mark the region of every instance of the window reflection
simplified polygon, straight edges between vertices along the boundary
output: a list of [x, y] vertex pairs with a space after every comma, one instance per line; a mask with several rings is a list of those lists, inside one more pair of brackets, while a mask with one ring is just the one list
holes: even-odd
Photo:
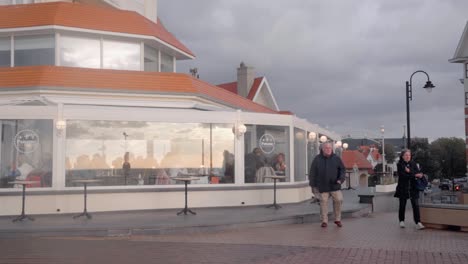
[[102, 180], [101, 185], [109, 186], [122, 185], [153, 185], [176, 184], [171, 177], [191, 175], [201, 177], [199, 181], [192, 182], [201, 184], [234, 183], [234, 136], [232, 132], [232, 125], [222, 124], [174, 123], [103, 121], [67, 120], [66, 149], [66, 186], [76, 186], [74, 180], [85, 178], [97, 178]]
[[140, 70], [140, 43], [121, 42], [119, 41], [103, 40], [103, 67], [107, 69], [133, 70]]
[[173, 57], [165, 53], [161, 52], [161, 72], [172, 72], [174, 71], [173, 64]]
[[[318, 145], [317, 138], [316, 138], [312, 140], [308, 140], [307, 145], [307, 171], [305, 172], [309, 173], [309, 170], [313, 161], [313, 160], [317, 154], [318, 150]], [[311, 138], [309, 136], [310, 133], [316, 133], [314, 132], [308, 132], [307, 134], [307, 138]]]
[[0, 188], [22, 187], [9, 183], [15, 180], [29, 180], [37, 182], [27, 187], [52, 187], [52, 135], [53, 133], [52, 128], [53, 124], [52, 120], [0, 120], [1, 129], [0, 132], [2, 141], [0, 147]]
[[100, 40], [98, 39], [68, 36], [60, 36], [60, 65], [63, 66], [77, 67], [92, 68], [100, 68]]
[[149, 46], [145, 45], [144, 48], [144, 71], [151, 71], [155, 72], [159, 71], [158, 56], [158, 50]]
[[10, 46], [11, 42], [9, 37], [0, 38], [0, 67], [10, 67], [10, 61], [11, 53]]
[[295, 167], [295, 171], [294, 175], [295, 181], [304, 181], [307, 179], [306, 176], [306, 165], [307, 167], [306, 158], [306, 144], [307, 142], [306, 133], [303, 129], [294, 128], [294, 153], [295, 161], [294, 159]]
[[281, 181], [289, 181], [289, 170], [287, 164], [289, 164], [289, 128], [285, 126], [248, 125], [247, 126], [247, 131], [244, 136], [245, 142], [245, 150], [247, 154], [245, 156], [244, 167], [245, 183], [254, 183], [273, 182], [269, 176], [277, 175], [280, 176], [286, 176], [285, 180]]
[[32, 36], [18, 36], [14, 38], [14, 45], [15, 49], [14, 58], [14, 65], [17, 66], [40, 65], [55, 65], [55, 39], [53, 35], [36, 35]]

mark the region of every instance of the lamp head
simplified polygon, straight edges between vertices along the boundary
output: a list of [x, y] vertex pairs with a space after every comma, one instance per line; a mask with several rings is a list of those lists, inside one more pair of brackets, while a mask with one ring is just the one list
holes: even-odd
[[239, 138], [247, 131], [247, 127], [243, 124], [239, 124], [235, 125], [232, 129], [234, 134]]
[[309, 132], [308, 139], [309, 137], [309, 140], [313, 141], [317, 138], [317, 134], [314, 132]]
[[342, 142], [341, 141], [337, 141], [335, 144], [336, 147], [338, 148], [342, 147]]
[[435, 87], [430, 80], [428, 80], [423, 88], [427, 90], [429, 93], [431, 92], [434, 87], [435, 89]]

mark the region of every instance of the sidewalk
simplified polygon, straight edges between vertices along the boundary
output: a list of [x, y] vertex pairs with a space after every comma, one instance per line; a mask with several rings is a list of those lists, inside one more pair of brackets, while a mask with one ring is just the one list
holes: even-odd
[[[88, 220], [83, 217], [74, 220], [70, 214], [58, 215], [35, 215], [35, 221], [26, 220], [14, 223], [10, 221], [15, 217], [9, 216], [0, 216], [0, 238], [14, 237], [63, 236], [99, 236], [103, 237], [112, 236], [146, 235], [165, 234], [178, 234], [202, 232], [209, 232], [250, 227], [258, 227], [271, 225], [319, 222], [319, 206], [315, 203], [311, 204], [309, 200], [295, 204], [282, 204], [282, 208], [277, 210], [263, 206], [212, 208], [192, 208], [198, 215], [175, 215], [180, 209], [114, 212], [96, 213], [91, 213], [93, 218]], [[367, 215], [370, 210], [370, 206], [366, 204], [359, 204], [356, 191], [344, 191], [343, 218]]]
[[[372, 214], [368, 217], [344, 219], [342, 228], [331, 225], [327, 228], [321, 228], [319, 223], [301, 224], [269, 225], [264, 227], [242, 228], [210, 232], [150, 235], [137, 235], [117, 237], [38, 237], [0, 239], [0, 246], [3, 250], [0, 256], [0, 263], [10, 264], [15, 263], [79, 264], [83, 263], [92, 264], [110, 263], [117, 264], [139, 263], [190, 264], [305, 264], [343, 263], [358, 264], [434, 264], [438, 263], [451, 264], [459, 264], [468, 263], [468, 237], [465, 233], [441, 230], [416, 230], [414, 223], [409, 220], [405, 229], [399, 228], [397, 212]], [[407, 217], [412, 214], [408, 210]]]

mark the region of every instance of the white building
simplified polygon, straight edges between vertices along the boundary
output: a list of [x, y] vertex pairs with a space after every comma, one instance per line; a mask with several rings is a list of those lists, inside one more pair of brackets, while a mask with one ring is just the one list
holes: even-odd
[[[190, 193], [190, 205], [194, 207], [236, 206], [271, 203], [272, 198], [271, 183], [250, 178], [260, 166], [274, 166], [280, 152], [285, 158], [286, 170], [274, 172], [287, 176], [279, 185], [278, 198], [281, 203], [299, 202], [311, 197], [307, 179], [308, 166], [317, 152], [317, 138], [324, 135], [333, 140], [339, 140], [339, 136], [288, 112], [280, 111], [265, 77], [255, 77], [252, 69], [242, 64], [238, 70], [238, 80], [234, 83], [215, 86], [187, 74], [176, 73], [177, 60], [195, 59], [195, 55], [166, 29], [156, 16], [156, 1], [48, 1], [0, 1], [0, 202], [3, 216], [17, 214], [21, 201], [20, 190], [9, 182], [19, 177], [39, 181], [28, 188], [27, 209], [29, 213], [66, 213], [82, 211], [82, 186], [75, 180], [96, 179], [100, 181], [89, 188], [89, 211], [100, 211], [175, 208], [183, 206], [183, 187], [171, 178], [178, 175], [195, 175], [201, 177], [199, 181], [192, 182]], [[252, 161], [251, 151], [258, 147], [263, 160]]]

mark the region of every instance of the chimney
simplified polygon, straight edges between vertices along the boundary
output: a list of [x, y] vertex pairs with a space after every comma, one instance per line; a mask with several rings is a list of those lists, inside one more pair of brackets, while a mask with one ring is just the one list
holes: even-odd
[[253, 67], [249, 67], [244, 64], [245, 63], [241, 61], [240, 66], [237, 70], [237, 91], [239, 95], [243, 97], [247, 97], [251, 88], [252, 87], [255, 75]]

